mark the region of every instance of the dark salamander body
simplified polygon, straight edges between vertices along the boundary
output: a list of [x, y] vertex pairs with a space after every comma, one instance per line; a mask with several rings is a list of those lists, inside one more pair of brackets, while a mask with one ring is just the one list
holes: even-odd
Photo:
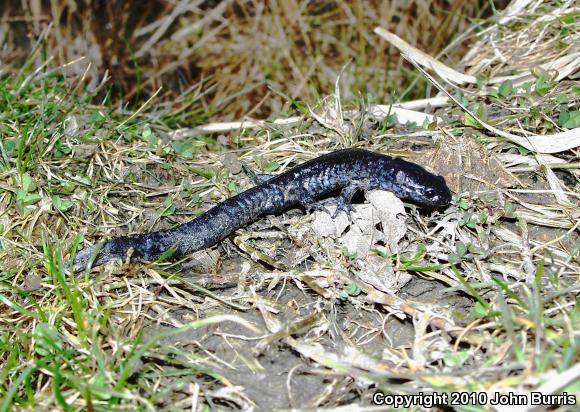
[[[450, 203], [451, 194], [443, 178], [432, 174], [417, 164], [360, 149], [344, 149], [315, 158], [277, 176], [266, 178], [262, 175], [256, 176], [260, 184], [220, 203], [192, 221], [167, 230], [120, 237], [106, 241], [91, 265], [96, 266], [112, 260], [125, 259], [132, 247], [131, 259], [135, 261], [153, 261], [172, 249], [172, 258], [177, 258], [214, 245], [237, 229], [257, 220], [261, 216], [280, 213], [285, 210], [300, 205], [310, 211], [316, 199], [341, 189], [337, 201], [339, 209], [348, 211], [351, 198], [357, 190], [378, 189], [390, 191], [399, 197], [427, 207], [444, 207]], [[75, 257], [73, 268], [75, 272], [84, 270], [96, 249], [96, 245], [80, 251]]]

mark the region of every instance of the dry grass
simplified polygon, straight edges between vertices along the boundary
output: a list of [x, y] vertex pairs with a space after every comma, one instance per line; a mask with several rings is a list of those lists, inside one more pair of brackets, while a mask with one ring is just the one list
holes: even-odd
[[[44, 44], [46, 50], [59, 66], [81, 57], [85, 59], [66, 68], [68, 75], [86, 75], [89, 81], [99, 82], [106, 70], [113, 78], [111, 94], [115, 99], [137, 105], [163, 87], [161, 101], [174, 102], [184, 115], [170, 118], [182, 126], [191, 126], [213, 116], [222, 120], [251, 116], [262, 118], [293, 110], [305, 103], [313, 104], [322, 96], [332, 91], [335, 80], [344, 65], [350, 62], [343, 75], [345, 98], [351, 100], [360, 96], [386, 101], [391, 94], [417, 96], [423, 93], [422, 87], [405, 90], [401, 85], [408, 84], [418, 76], [387, 45], [374, 43], [372, 29], [379, 24], [405, 37], [412, 43], [437, 54], [449, 40], [469, 27], [469, 19], [490, 11], [488, 2], [431, 0], [421, 2], [344, 0], [328, 2], [292, 1], [253, 1], [231, 0], [221, 2], [183, 1], [69, 1], [43, 2], [39, 0], [27, 0], [8, 4], [3, 13], [4, 32], [0, 34], [0, 41], [9, 46], [0, 52], [0, 60], [6, 63], [4, 70], [18, 71], [30, 48], [48, 21], [53, 24]], [[36, 34], [27, 39], [26, 33]], [[460, 50], [452, 50], [456, 57]]]
[[[482, 127], [482, 121], [517, 134], [546, 134], [573, 130], [580, 99], [579, 82], [539, 72], [521, 83], [444, 85], [474, 116], [445, 101], [437, 114], [444, 119], [439, 125], [401, 126], [392, 118], [373, 119], [363, 106], [335, 96], [292, 125], [269, 124], [256, 130], [241, 130], [217, 138], [197, 135], [181, 140], [172, 140], [184, 111], [171, 105], [146, 104], [124, 115], [110, 106], [93, 104], [100, 92], [89, 78], [65, 76], [38, 51], [19, 74], [0, 77], [0, 165], [0, 409], [185, 410], [328, 407], [368, 411], [375, 391], [393, 394], [469, 391], [491, 397], [498, 393], [578, 394], [580, 312], [577, 305], [580, 283], [578, 147], [542, 156]], [[278, 173], [324, 152], [351, 145], [407, 157], [443, 174], [456, 195], [452, 207], [432, 214], [407, 206], [407, 231], [394, 252], [375, 242], [373, 252], [362, 257], [346, 253], [338, 238], [319, 236], [312, 230], [317, 216], [296, 211], [262, 219], [213, 248], [177, 263], [119, 264], [99, 268], [76, 277], [67, 277], [61, 266], [78, 244], [91, 244], [107, 236], [158, 229], [186, 221], [220, 201], [252, 185], [239, 166], [242, 159], [258, 170]], [[458, 68], [476, 77], [514, 75], [531, 69], [521, 59], [536, 64], [574, 52], [579, 32], [571, 6], [553, 20], [537, 21], [560, 6], [546, 2], [540, 17], [529, 3], [511, 22], [486, 22]], [[543, 43], [563, 44], [563, 48], [545, 48]], [[497, 53], [518, 59], [497, 59]], [[383, 42], [373, 36], [373, 47]]]

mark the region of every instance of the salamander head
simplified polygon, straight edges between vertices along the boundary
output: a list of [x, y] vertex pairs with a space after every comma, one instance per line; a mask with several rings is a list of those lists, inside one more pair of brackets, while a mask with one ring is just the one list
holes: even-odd
[[451, 193], [443, 177], [435, 175], [429, 172], [422, 167], [413, 163], [402, 161], [394, 171], [392, 191], [399, 197], [403, 199], [409, 200], [423, 206], [438, 208], [448, 206], [451, 201]]

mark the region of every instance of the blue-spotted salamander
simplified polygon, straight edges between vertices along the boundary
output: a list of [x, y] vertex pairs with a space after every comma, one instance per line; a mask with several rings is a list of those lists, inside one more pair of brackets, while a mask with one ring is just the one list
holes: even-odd
[[349, 210], [352, 197], [357, 190], [378, 189], [390, 191], [399, 197], [425, 207], [440, 208], [447, 206], [451, 200], [451, 194], [443, 178], [435, 175], [414, 163], [361, 149], [352, 148], [337, 151], [315, 158], [276, 176], [250, 173], [256, 182], [256, 186], [222, 202], [193, 220], [170, 229], [113, 238], [104, 242], [100, 250], [94, 245], [79, 252], [74, 256], [73, 271], [78, 272], [84, 270], [92, 259], [92, 267], [114, 260], [125, 259], [132, 248], [130, 259], [134, 261], [153, 261], [172, 249], [171, 259], [175, 259], [212, 246], [238, 229], [255, 221], [262, 216], [280, 213], [292, 207], [301, 206], [308, 210], [312, 209], [316, 199], [340, 191], [337, 198], [338, 210]]

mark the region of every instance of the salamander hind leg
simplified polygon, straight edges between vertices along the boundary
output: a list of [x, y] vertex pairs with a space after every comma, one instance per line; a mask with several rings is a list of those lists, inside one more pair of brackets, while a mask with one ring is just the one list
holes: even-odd
[[249, 166], [244, 162], [241, 162], [242, 166], [243, 169], [247, 176], [250, 177], [255, 184], [258, 185], [262, 184], [275, 177], [275, 175], [264, 173], [258, 173], [256, 172]]
[[297, 188], [293, 187], [288, 191], [284, 193], [284, 198], [294, 204], [299, 204], [306, 212], [308, 215], [314, 211], [323, 209], [320, 203], [316, 201], [316, 200], [307, 189], [301, 187]]
[[305, 193], [303, 193], [300, 197], [299, 203], [305, 210], [307, 214], [311, 214], [312, 212], [317, 211], [323, 210], [323, 208], [320, 203], [316, 201], [313, 197]]

